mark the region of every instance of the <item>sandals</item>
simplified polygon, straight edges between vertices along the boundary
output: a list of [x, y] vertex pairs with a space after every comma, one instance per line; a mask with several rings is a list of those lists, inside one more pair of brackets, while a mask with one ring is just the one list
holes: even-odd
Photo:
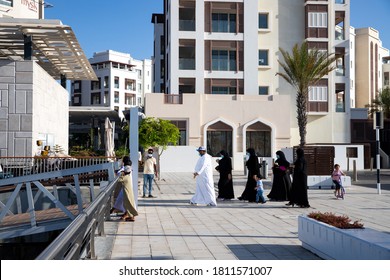
[[134, 217], [131, 217], [123, 215], [120, 219], [121, 221], [125, 221], [134, 222], [135, 221]]

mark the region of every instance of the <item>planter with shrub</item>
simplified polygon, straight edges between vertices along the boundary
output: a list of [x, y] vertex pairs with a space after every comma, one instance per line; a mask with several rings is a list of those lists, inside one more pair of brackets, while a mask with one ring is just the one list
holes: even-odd
[[359, 221], [352, 222], [347, 216], [338, 216], [332, 213], [313, 212], [308, 215], [302, 215], [298, 217], [298, 237], [301, 242], [303, 247], [316, 254], [324, 259], [347, 260], [390, 260], [390, 234], [363, 227]]

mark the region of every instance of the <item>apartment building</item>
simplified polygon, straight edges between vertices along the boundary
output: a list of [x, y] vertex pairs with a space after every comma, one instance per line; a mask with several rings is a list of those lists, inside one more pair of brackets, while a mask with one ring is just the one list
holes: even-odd
[[159, 62], [161, 67], [154, 67], [155, 77], [163, 76], [164, 94], [148, 94], [146, 98], [146, 114], [171, 120], [178, 124], [183, 136], [181, 143], [190, 146], [206, 145], [210, 153], [215, 156], [223, 148], [233, 156], [234, 165], [238, 168], [242, 168], [242, 158], [247, 147], [254, 147], [258, 154], [265, 159], [271, 159], [278, 149], [300, 144], [296, 115], [295, 90], [275, 73], [282, 71], [277, 59], [281, 59], [279, 48], [290, 51], [295, 44], [306, 40], [310, 47], [333, 53], [337, 56], [337, 70], [322, 79], [320, 83], [310, 89], [308, 109], [307, 143], [348, 143], [350, 139], [349, 111], [354, 102], [350, 79], [353, 68], [351, 50], [349, 0], [310, 1], [306, 0], [256, 1], [230, 0], [220, 1], [164, 0], [164, 15], [153, 15], [152, 21], [155, 25], [155, 53], [165, 55], [154, 58], [154, 66]]
[[389, 67], [387, 63], [389, 56], [389, 50], [383, 47], [380, 39], [379, 32], [373, 28], [369, 27], [365, 28], [359, 28], [355, 29], [356, 39], [356, 93], [357, 107], [364, 108], [366, 104], [371, 104], [373, 100], [377, 97], [379, 91], [385, 86], [389, 86]]
[[72, 82], [71, 89], [71, 106], [104, 107], [117, 111], [120, 118], [123, 118], [123, 110], [129, 110], [129, 108], [137, 106], [142, 107], [144, 106], [143, 102], [145, 93], [152, 92], [152, 63], [150, 59], [140, 60], [133, 59], [129, 54], [118, 52], [111, 50], [100, 52], [95, 52], [93, 56], [89, 60], [96, 75], [99, 80], [93, 81], [87, 81], [77, 80]]

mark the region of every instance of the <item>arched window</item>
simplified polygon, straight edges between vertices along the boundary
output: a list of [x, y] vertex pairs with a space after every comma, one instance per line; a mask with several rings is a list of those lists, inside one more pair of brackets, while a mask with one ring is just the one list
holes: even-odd
[[251, 148], [255, 149], [257, 155], [261, 157], [271, 157], [271, 128], [268, 126], [260, 122], [257, 122], [247, 127], [246, 132], [246, 148]]
[[232, 155], [232, 141], [233, 131], [232, 127], [220, 121], [219, 121], [207, 127], [207, 152], [212, 156], [218, 156], [218, 154], [222, 149], [228, 152], [231, 157]]

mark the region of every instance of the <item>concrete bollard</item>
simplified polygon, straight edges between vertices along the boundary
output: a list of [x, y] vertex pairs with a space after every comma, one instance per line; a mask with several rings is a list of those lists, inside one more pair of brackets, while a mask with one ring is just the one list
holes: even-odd
[[356, 160], [353, 160], [353, 181], [356, 182], [357, 180], [357, 175], [356, 164]]

